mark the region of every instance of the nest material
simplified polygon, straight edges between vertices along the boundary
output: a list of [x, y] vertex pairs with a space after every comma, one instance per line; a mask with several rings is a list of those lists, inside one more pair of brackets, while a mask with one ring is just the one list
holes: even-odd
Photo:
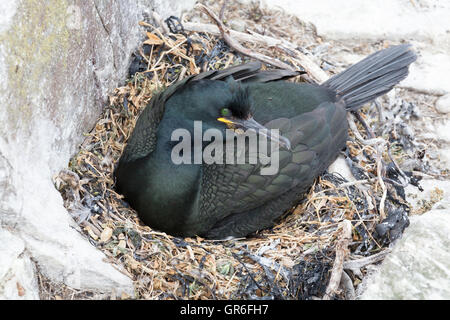
[[[56, 186], [62, 193], [66, 207], [80, 226], [80, 230], [88, 240], [133, 279], [137, 299], [305, 299], [322, 298], [328, 286], [336, 256], [336, 248], [340, 233], [339, 223], [347, 219], [352, 225], [348, 260], [380, 253], [391, 241], [389, 230], [399, 229], [401, 233], [407, 224], [399, 225], [395, 221], [382, 233], [376, 227], [393, 212], [399, 217], [405, 216], [409, 208], [401, 194], [401, 186], [385, 185], [387, 197], [383, 200], [383, 189], [377, 176], [377, 147], [360, 143], [352, 130], [347, 145], [347, 158], [357, 179], [366, 179], [366, 184], [350, 183], [338, 175], [327, 173], [319, 177], [303, 201], [278, 221], [273, 228], [261, 231], [245, 239], [222, 241], [211, 241], [200, 238], [176, 238], [144, 225], [133, 210], [114, 189], [113, 169], [134, 127], [137, 118], [155, 93], [188, 75], [211, 69], [219, 69], [244, 62], [249, 59], [231, 50], [221, 38], [206, 33], [186, 32], [175, 18], [168, 21], [172, 31], [165, 34], [150, 21], [140, 23], [148, 36], [134, 57], [130, 70], [130, 78], [125, 86], [116, 89], [100, 119], [84, 141], [77, 155], [70, 161], [69, 170], [64, 170], [55, 179]], [[363, 273], [349, 272], [347, 288], [333, 292], [332, 298], [343, 299], [353, 297], [349, 293], [360, 283]], [[265, 48], [247, 43], [254, 50], [258, 50], [298, 67], [292, 57], [276, 48]], [[270, 13], [252, 8], [247, 19], [253, 23], [262, 22]], [[383, 163], [391, 163], [385, 147], [382, 151]], [[371, 138], [359, 122], [357, 130], [363, 132], [363, 139]], [[379, 210], [381, 200], [386, 202], [384, 217]], [[277, 24], [273, 23], [269, 28], [275, 36]], [[307, 38], [320, 43], [311, 31]], [[393, 157], [397, 159], [402, 155], [400, 149]]]

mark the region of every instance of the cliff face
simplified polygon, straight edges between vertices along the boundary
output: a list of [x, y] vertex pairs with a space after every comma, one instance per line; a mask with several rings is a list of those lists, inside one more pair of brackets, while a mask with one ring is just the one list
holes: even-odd
[[191, 8], [194, 1], [157, 0], [121, 1], [91, 1], [61, 0], [49, 2], [40, 0], [7, 0], [0, 3], [0, 96], [2, 103], [0, 117], [0, 236], [3, 244], [0, 252], [0, 298], [38, 298], [37, 286], [34, 273], [36, 265], [44, 275], [55, 281], [61, 281], [74, 288], [108, 291], [114, 289], [133, 293], [133, 287], [130, 279], [102, 260], [104, 256], [78, 234], [74, 224], [64, 208], [60, 194], [53, 185], [52, 176], [65, 167], [81, 141], [84, 133], [89, 131], [100, 113], [109, 92], [125, 79], [131, 54], [135, 49], [143, 33], [138, 24], [146, 12], [150, 17], [153, 9], [163, 17], [180, 14], [183, 9]]

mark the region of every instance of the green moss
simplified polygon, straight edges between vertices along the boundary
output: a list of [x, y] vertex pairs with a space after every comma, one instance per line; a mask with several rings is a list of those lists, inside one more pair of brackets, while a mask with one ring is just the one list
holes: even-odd
[[7, 92], [1, 95], [12, 97], [11, 101], [3, 107], [8, 115], [7, 125], [10, 130], [14, 130], [20, 127], [27, 126], [33, 118], [33, 102], [31, 97], [40, 93], [45, 95], [47, 88], [45, 88], [42, 79], [44, 75], [50, 72], [55, 65], [67, 69], [67, 58], [71, 32], [67, 27], [68, 11], [68, 3], [64, 0], [59, 0], [50, 2], [42, 0], [22, 0], [12, 21], [11, 28], [0, 34], [0, 42], [4, 48], [5, 58], [7, 67], [8, 81]]

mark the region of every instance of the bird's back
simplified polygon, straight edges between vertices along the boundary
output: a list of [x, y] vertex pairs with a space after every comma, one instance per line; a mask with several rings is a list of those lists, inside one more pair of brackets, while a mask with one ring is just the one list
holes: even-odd
[[[149, 224], [174, 235], [185, 236], [201, 235], [212, 238], [223, 238], [229, 236], [240, 237], [272, 225], [273, 221], [294, 205], [296, 200], [312, 185], [314, 179], [327, 168], [345, 146], [347, 135], [346, 112], [353, 110], [387, 92], [408, 75], [408, 66], [417, 58], [408, 45], [399, 45], [377, 52], [332, 78], [320, 86], [276, 81], [299, 73], [286, 70], [260, 71], [257, 62], [218, 71], [210, 71], [191, 77], [155, 96], [137, 122], [136, 127], [120, 160], [116, 172], [117, 184], [143, 220]], [[173, 164], [167, 165], [169, 151], [161, 147], [161, 127], [170, 99], [175, 99], [180, 88], [188, 89], [185, 84], [199, 80], [212, 81], [221, 81], [233, 86], [238, 82], [247, 89], [251, 101], [253, 119], [271, 129], [280, 129], [280, 134], [289, 139], [291, 150], [279, 149], [278, 172], [270, 175], [261, 175], [261, 163], [253, 164], [200, 164], [194, 170], [185, 163], [174, 169]], [[211, 101], [212, 93], [206, 84], [201, 95]], [[184, 98], [180, 106], [195, 103]]]
[[259, 122], [264, 123], [279, 118], [292, 118], [315, 109], [320, 104], [324, 102], [336, 102], [336, 93], [328, 88], [318, 85], [303, 83], [297, 83], [282, 81], [276, 81], [267, 83], [251, 83], [247, 84], [252, 102], [254, 106], [253, 117]]
[[343, 104], [336, 102], [336, 94], [327, 88], [307, 84], [289, 83], [281, 81], [277, 82], [248, 84], [249, 92], [254, 107], [253, 114], [254, 119], [263, 124], [269, 129], [280, 129], [280, 134], [289, 139], [291, 143], [291, 150], [279, 149], [279, 171], [273, 175], [260, 175], [260, 165], [242, 164], [204, 166], [203, 170], [201, 206], [198, 217], [202, 220], [207, 216], [216, 218], [213, 226], [204, 235], [213, 238], [221, 238], [229, 236], [238, 237], [272, 224], [274, 220], [291, 207], [311, 185], [316, 177], [322, 173], [338, 155], [340, 149], [344, 148], [347, 135], [346, 111]]

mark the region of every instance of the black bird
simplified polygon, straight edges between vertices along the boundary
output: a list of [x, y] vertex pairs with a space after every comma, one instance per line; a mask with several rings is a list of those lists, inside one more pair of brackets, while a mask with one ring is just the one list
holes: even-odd
[[[219, 71], [210, 71], [186, 78], [154, 96], [139, 118], [115, 170], [116, 185], [145, 224], [176, 236], [190, 236], [197, 235], [209, 238], [241, 237], [273, 225], [275, 219], [293, 206], [309, 188], [313, 182], [335, 159], [347, 140], [347, 126], [346, 113], [386, 93], [408, 75], [408, 67], [417, 57], [408, 45], [398, 45], [376, 52], [320, 85], [280, 81], [299, 73], [286, 70], [260, 71], [260, 63], [254, 62], [233, 67]], [[236, 129], [252, 128], [280, 143], [278, 173], [271, 175], [260, 175], [261, 164], [175, 164], [171, 159], [172, 150], [178, 142], [171, 141], [172, 132], [178, 128], [184, 128], [194, 135], [194, 121], [202, 121], [202, 131], [213, 128], [223, 131], [229, 127]], [[281, 138], [271, 137], [264, 128], [280, 130]], [[203, 143], [201, 151], [208, 143]]]

